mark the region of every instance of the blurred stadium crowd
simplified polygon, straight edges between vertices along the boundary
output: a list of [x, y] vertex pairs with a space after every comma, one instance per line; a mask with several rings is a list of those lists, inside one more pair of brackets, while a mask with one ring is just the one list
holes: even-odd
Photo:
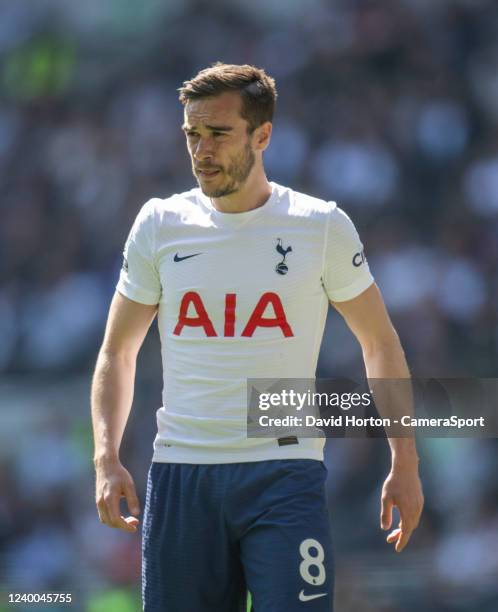
[[[193, 185], [181, 128], [182, 113], [175, 90], [198, 70], [216, 60], [261, 65], [278, 81], [279, 97], [272, 142], [265, 159], [270, 179], [323, 198], [337, 200], [356, 223], [365, 244], [369, 262], [400, 335], [414, 375], [494, 377], [498, 355], [498, 8], [495, 0], [271, 0], [110, 2], [49, 0], [12, 2], [0, 0], [0, 393], [1, 408], [0, 457], [0, 589], [81, 591], [80, 610], [122, 612], [136, 610], [140, 567], [138, 540], [101, 527], [94, 509], [87, 388], [120, 264], [125, 238], [139, 207], [152, 196], [165, 197]], [[387, 551], [377, 527], [379, 489], [388, 464], [385, 444], [378, 440], [337, 440], [329, 447], [330, 491], [338, 552], [338, 608], [340, 612], [454, 611], [486, 612], [498, 609], [498, 500], [496, 440], [423, 440], [421, 446], [428, 509], [410, 551], [397, 558]], [[134, 417], [122, 458], [135, 477], [142, 495], [153, 434], [153, 412], [159, 400], [160, 361], [156, 337], [151, 337], [142, 353], [135, 405], [149, 407]], [[330, 313], [318, 374], [332, 376], [362, 372], [359, 350], [337, 315]]]

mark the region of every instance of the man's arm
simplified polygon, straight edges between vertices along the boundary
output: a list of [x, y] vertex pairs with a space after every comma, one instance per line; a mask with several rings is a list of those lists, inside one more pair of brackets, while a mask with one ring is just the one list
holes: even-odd
[[[378, 287], [374, 283], [356, 298], [346, 301], [332, 302], [360, 343], [368, 379], [408, 379], [410, 376], [404, 353], [397, 334], [391, 322]], [[396, 551], [401, 552], [408, 542], [411, 534], [418, 524], [423, 506], [423, 494], [418, 472], [418, 458], [414, 436], [406, 438], [389, 438], [392, 458], [391, 471], [384, 483], [382, 494], [381, 517], [381, 527], [387, 531], [392, 525], [392, 512], [394, 505], [398, 508], [401, 520], [399, 526], [388, 535], [387, 541], [395, 544]], [[408, 398], [404, 384], [394, 389], [394, 401], [396, 401], [396, 390], [399, 394], [399, 401], [405, 403], [405, 408], [410, 409], [406, 404]], [[380, 414], [386, 417], [393, 417], [390, 411], [393, 407], [380, 401], [376, 404]]]
[[125, 497], [131, 514], [137, 515], [141, 512], [132, 477], [119, 461], [119, 449], [132, 404], [135, 374], [136, 358], [143, 341], [157, 311], [157, 306], [149, 306], [132, 301], [116, 292], [111, 304], [103, 343], [98, 356], [91, 391], [91, 407], [94, 441], [94, 461], [96, 472], [96, 500], [100, 521], [108, 525], [130, 531], [136, 531], [139, 519], [120, 516], [120, 497]]

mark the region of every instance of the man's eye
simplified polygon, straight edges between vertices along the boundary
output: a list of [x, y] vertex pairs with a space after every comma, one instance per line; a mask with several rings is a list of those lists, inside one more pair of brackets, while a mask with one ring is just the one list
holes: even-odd
[[187, 132], [187, 137], [192, 138], [198, 137], [198, 133], [196, 132]]
[[213, 134], [214, 137], [221, 137], [227, 135], [225, 134], [227, 133], [223, 132], [214, 131]]

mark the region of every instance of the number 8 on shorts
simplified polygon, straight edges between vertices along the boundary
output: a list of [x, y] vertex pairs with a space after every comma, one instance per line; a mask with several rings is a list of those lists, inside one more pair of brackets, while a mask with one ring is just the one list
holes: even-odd
[[[322, 545], [315, 539], [309, 538], [302, 541], [300, 545], [299, 550], [302, 560], [299, 567], [300, 575], [308, 584], [316, 586], [321, 585], [325, 582], [326, 578], [325, 568], [323, 564], [324, 558], [324, 551]], [[314, 571], [310, 571], [311, 568], [315, 568]]]

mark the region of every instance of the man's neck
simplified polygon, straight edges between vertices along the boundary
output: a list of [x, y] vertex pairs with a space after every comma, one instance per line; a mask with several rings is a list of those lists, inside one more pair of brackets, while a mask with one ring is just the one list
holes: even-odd
[[211, 201], [216, 210], [226, 213], [237, 213], [246, 212], [260, 207], [264, 205], [271, 195], [272, 188], [263, 171], [258, 177], [249, 177], [243, 186], [237, 192], [225, 197], [217, 198], [211, 198]]

